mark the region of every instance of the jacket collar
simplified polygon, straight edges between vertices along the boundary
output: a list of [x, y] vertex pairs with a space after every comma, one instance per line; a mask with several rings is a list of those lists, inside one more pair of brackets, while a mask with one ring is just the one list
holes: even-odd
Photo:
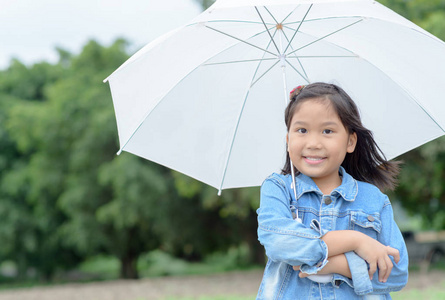
[[[357, 181], [350, 175], [345, 171], [343, 167], [340, 167], [339, 172], [342, 177], [342, 181], [341, 185], [332, 191], [331, 194], [333, 196], [341, 196], [344, 200], [349, 201], [354, 201], [357, 195], [358, 189]], [[323, 196], [323, 194], [312, 179], [304, 174], [300, 173], [297, 177], [296, 183], [297, 187], [297, 196], [298, 200], [303, 194], [310, 192], [314, 192]]]

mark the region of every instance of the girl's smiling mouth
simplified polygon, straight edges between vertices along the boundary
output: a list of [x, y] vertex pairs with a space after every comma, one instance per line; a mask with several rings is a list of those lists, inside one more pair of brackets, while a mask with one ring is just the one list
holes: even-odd
[[326, 158], [327, 157], [310, 156], [303, 156], [304, 161], [309, 164], [313, 165], [322, 163]]

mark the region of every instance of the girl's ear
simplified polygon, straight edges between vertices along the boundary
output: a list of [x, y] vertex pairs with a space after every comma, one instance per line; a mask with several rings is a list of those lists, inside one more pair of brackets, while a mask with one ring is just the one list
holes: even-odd
[[349, 135], [348, 143], [347, 148], [347, 153], [353, 153], [355, 149], [357, 142], [357, 135], [354, 131], [353, 133]]

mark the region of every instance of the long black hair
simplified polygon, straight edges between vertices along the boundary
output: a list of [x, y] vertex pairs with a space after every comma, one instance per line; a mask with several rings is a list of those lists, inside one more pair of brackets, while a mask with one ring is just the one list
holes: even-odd
[[[400, 162], [396, 161], [388, 161], [383, 153], [374, 140], [372, 132], [363, 126], [357, 106], [348, 94], [341, 88], [333, 84], [318, 82], [303, 86], [299, 86], [291, 92], [290, 101], [285, 111], [285, 121], [288, 132], [289, 130], [293, 115], [301, 103], [312, 100], [321, 101], [325, 100], [329, 101], [349, 134], [356, 133], [357, 137], [357, 143], [355, 149], [352, 153], [347, 153], [342, 165], [346, 171], [356, 179], [376, 185], [380, 190], [393, 190], [397, 182], [397, 176], [400, 170]], [[289, 154], [287, 151], [285, 164], [282, 170], [282, 174], [291, 174], [291, 167]], [[300, 172], [295, 168], [296, 175]]]

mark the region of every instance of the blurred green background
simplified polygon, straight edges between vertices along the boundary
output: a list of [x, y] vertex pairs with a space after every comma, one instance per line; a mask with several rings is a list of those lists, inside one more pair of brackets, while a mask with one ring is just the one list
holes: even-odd
[[[181, 174], [127, 153], [116, 156], [119, 146], [113, 107], [108, 85], [101, 82], [130, 56], [128, 44], [124, 39], [119, 39], [107, 47], [92, 40], [85, 45], [80, 53], [72, 53], [58, 48], [59, 59], [57, 63], [40, 62], [29, 66], [15, 59], [0, 75], [0, 288], [39, 283], [93, 280], [207, 273], [261, 267], [265, 261], [264, 252], [256, 237], [256, 209], [259, 204], [259, 188], [225, 190], [219, 198], [216, 190]], [[390, 196], [396, 208], [396, 219], [403, 231], [445, 230], [445, 138], [439, 138], [398, 158], [404, 161], [398, 189]], [[445, 0], [386, 0], [381, 2], [445, 41]], [[203, 10], [213, 1], [201, 0]]]

